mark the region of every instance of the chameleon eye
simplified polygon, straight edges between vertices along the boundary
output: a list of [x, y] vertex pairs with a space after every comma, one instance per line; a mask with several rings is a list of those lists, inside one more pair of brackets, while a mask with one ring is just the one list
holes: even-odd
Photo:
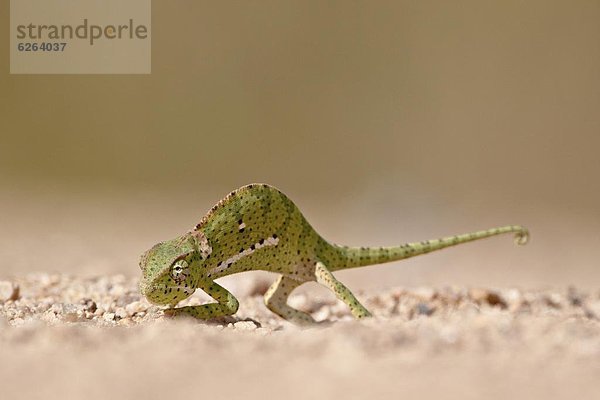
[[188, 278], [190, 272], [189, 269], [189, 265], [187, 261], [183, 260], [179, 260], [173, 264], [170, 275], [173, 280], [177, 283], [181, 283]]

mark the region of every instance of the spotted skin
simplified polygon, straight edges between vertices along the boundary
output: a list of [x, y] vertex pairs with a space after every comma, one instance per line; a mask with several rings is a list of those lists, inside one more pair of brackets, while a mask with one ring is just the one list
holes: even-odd
[[[311, 315], [287, 306], [287, 298], [294, 289], [306, 282], [315, 281], [332, 290], [339, 299], [348, 305], [353, 316], [357, 318], [370, 317], [370, 313], [331, 272], [339, 270], [396, 261], [467, 242], [507, 233], [514, 233], [518, 244], [526, 244], [529, 232], [519, 225], [507, 226], [460, 235], [390, 247], [350, 247], [331, 244], [317, 234], [290, 199], [274, 187], [264, 184], [251, 184], [232, 192], [212, 208], [193, 229], [174, 239], [157, 244], [141, 256], [140, 265], [143, 274], [140, 284], [141, 293], [152, 303], [169, 306], [165, 313], [169, 315], [189, 315], [199, 319], [208, 319], [236, 313], [239, 305], [237, 299], [213, 280], [229, 275], [246, 271], [261, 270], [281, 275], [265, 294], [265, 304], [271, 311], [285, 319], [301, 325], [311, 324], [315, 322]], [[216, 303], [176, 308], [177, 304], [188, 297], [199, 287], [217, 301]]]

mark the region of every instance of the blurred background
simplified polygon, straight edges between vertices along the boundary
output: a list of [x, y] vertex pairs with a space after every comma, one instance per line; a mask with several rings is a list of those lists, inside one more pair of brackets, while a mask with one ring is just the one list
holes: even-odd
[[[510, 237], [500, 237], [389, 265], [338, 273], [353, 289], [403, 285], [460, 285], [540, 287], [575, 285], [596, 289], [600, 283], [600, 1], [419, 1], [331, 2], [303, 1], [217, 2], [173, 0], [153, 2], [152, 75], [9, 75], [8, 29], [2, 29], [0, 75], [0, 277], [21, 276], [38, 270], [86, 275], [119, 274], [138, 276], [138, 255], [158, 241], [183, 233], [226, 193], [249, 182], [266, 182], [278, 187], [293, 199], [316, 229], [330, 241], [351, 245], [391, 245], [509, 224], [528, 225], [533, 237], [528, 247], [515, 247]], [[0, 3], [0, 26], [9, 26], [8, 2]]]

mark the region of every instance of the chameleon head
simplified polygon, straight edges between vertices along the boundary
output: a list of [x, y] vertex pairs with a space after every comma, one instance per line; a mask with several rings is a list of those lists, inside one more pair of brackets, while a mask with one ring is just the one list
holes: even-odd
[[142, 271], [142, 278], [140, 282], [140, 291], [150, 302], [159, 305], [175, 305], [194, 293], [199, 277], [200, 265], [207, 254], [200, 249], [196, 239], [193, 235], [187, 234], [175, 239], [157, 244], [141, 256], [139, 265]]

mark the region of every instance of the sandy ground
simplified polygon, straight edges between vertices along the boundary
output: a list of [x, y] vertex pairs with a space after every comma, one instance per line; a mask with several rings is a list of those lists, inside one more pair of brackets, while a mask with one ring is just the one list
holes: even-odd
[[[398, 288], [379, 293], [357, 294], [376, 317], [358, 322], [351, 319], [345, 306], [329, 296], [307, 292], [292, 295], [291, 305], [312, 312], [316, 319], [331, 322], [311, 329], [300, 329], [277, 318], [263, 306], [261, 295], [267, 284], [261, 278], [239, 279], [234, 291], [240, 296], [241, 307], [236, 317], [207, 322], [166, 319], [159, 308], [150, 305], [137, 293], [136, 280], [120, 276], [83, 278], [71, 276], [38, 274], [0, 283], [0, 397], [4, 399], [58, 398], [63, 399], [149, 398], [283, 398], [294, 399], [317, 398], [434, 398], [486, 399], [526, 398], [547, 399], [562, 398], [597, 399], [600, 389], [600, 292], [584, 292], [572, 287], [557, 291], [526, 291], [514, 289], [440, 288]], [[206, 300], [196, 294], [188, 302], [196, 305]]]

